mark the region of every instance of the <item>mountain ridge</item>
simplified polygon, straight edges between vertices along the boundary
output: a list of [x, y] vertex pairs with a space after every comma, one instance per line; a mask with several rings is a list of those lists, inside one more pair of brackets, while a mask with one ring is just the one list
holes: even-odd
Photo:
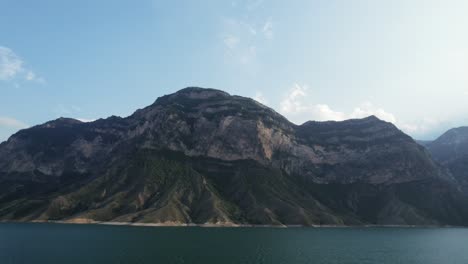
[[467, 225], [468, 215], [465, 196], [457, 188], [457, 180], [431, 159], [426, 150], [392, 124], [373, 117], [336, 122], [306, 122], [300, 125], [294, 124], [272, 109], [249, 98], [234, 96], [220, 90], [189, 87], [178, 92], [160, 97], [150, 106], [136, 110], [132, 115], [123, 118], [114, 116], [86, 123], [64, 118], [19, 131], [0, 146], [0, 220], [30, 221], [88, 219], [99, 221], [154, 223], [174, 222], [183, 223], [223, 223], [288, 225], [412, 224], [428, 225], [436, 224]]
[[425, 146], [431, 154], [434, 159], [448, 169], [454, 177], [460, 184], [464, 191], [468, 193], [468, 127], [464, 126], [450, 129], [435, 140], [425, 145]]

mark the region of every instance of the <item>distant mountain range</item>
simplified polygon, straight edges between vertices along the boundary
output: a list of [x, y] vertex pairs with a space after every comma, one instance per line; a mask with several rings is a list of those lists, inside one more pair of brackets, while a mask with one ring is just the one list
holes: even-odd
[[0, 145], [0, 221], [40, 221], [57, 220], [74, 222], [97, 221], [160, 223], [306, 225], [468, 225], [468, 177], [467, 173], [468, 133], [466, 128], [451, 130], [435, 141], [425, 143], [426, 149], [392, 124], [373, 117], [336, 122], [307, 122], [301, 125], [295, 125], [271, 109], [249, 98], [234, 96], [219, 90], [190, 87], [159, 98], [151, 105], [125, 118], [115, 116], [86, 123], [67, 118], [62, 118], [20, 131]]
[[449, 169], [451, 173], [456, 179], [465, 193], [468, 193], [468, 127], [460, 127], [451, 129], [435, 140], [431, 142], [427, 142], [423, 144], [431, 153], [433, 158], [445, 167]]

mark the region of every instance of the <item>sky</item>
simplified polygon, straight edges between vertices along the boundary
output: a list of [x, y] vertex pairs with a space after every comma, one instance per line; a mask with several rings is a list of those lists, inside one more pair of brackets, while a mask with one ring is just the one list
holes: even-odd
[[253, 98], [271, 107], [298, 125], [308, 120], [341, 120], [372, 115], [393, 123], [415, 139], [434, 139], [449, 128], [468, 125], [468, 0], [330, 0], [316, 1], [312, 0], [270, 1], [265, 0], [187, 1], [59, 0], [0, 0], [0, 142], [19, 130], [63, 116], [88, 121], [115, 115], [124, 117], [154, 102], [157, 97], [174, 92], [188, 86], [210, 87]]

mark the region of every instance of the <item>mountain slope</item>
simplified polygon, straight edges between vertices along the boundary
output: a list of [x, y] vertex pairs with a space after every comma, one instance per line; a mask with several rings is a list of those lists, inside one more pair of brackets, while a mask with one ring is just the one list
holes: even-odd
[[435, 140], [428, 144], [426, 146], [434, 158], [444, 166], [448, 168], [453, 175], [459, 182], [465, 193], [468, 193], [468, 127], [458, 127], [460, 128], [455, 128], [448, 131]]
[[318, 224], [441, 224], [464, 225], [468, 223], [467, 203], [455, 180], [432, 160], [426, 150], [391, 124], [373, 117], [339, 122], [308, 122], [298, 127], [271, 109], [251, 99], [238, 96], [232, 96], [222, 91], [192, 87], [158, 98], [155, 103], [125, 118], [113, 117], [88, 123], [62, 118], [18, 132], [0, 146], [0, 219], [21, 221], [91, 219], [99, 221], [135, 222], [216, 223], [287, 224], [313, 225]]

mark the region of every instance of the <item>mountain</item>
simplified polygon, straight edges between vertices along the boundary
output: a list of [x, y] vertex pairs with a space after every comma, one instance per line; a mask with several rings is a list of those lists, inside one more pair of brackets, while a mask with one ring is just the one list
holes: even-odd
[[441, 163], [443, 166], [447, 167], [460, 184], [466, 194], [468, 191], [468, 127], [460, 127], [451, 129], [432, 142], [425, 145], [431, 153], [434, 159]]
[[415, 140], [417, 143], [421, 145], [426, 147], [427, 146], [433, 142], [429, 140]]
[[0, 221], [39, 221], [52, 220], [75, 221], [105, 221], [151, 223], [267, 224], [276, 225], [353, 225], [376, 224], [419, 225], [468, 225], [468, 201], [458, 187], [458, 181], [432, 160], [427, 150], [391, 124], [373, 117], [336, 122], [307, 122], [301, 125], [295, 125], [273, 110], [249, 98], [234, 96], [219, 90], [190, 87], [159, 98], [151, 105], [125, 118], [115, 116], [86, 123], [67, 118], [62, 118], [20, 131], [0, 145]]

